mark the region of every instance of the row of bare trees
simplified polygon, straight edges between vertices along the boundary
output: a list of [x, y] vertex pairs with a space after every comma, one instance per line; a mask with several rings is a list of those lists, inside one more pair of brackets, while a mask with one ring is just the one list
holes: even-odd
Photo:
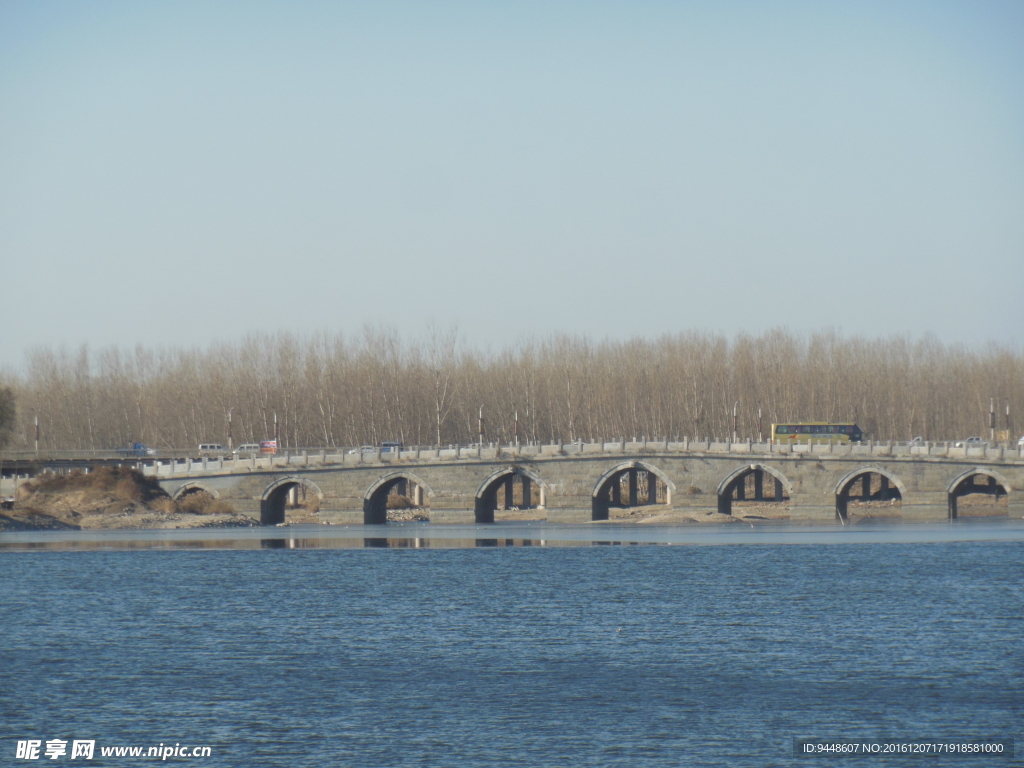
[[240, 342], [201, 349], [37, 349], [29, 353], [25, 372], [5, 377], [19, 404], [10, 447], [31, 448], [38, 417], [42, 448], [112, 448], [138, 441], [157, 448], [187, 448], [203, 442], [227, 443], [229, 416], [234, 444], [270, 439], [277, 429], [282, 447], [351, 446], [397, 439], [409, 446], [476, 442], [479, 408], [484, 407], [484, 441], [512, 442], [516, 428], [521, 442], [631, 437], [713, 437], [731, 434], [736, 402], [740, 436], [767, 435], [771, 423], [803, 420], [856, 421], [873, 440], [904, 440], [918, 435], [934, 441], [988, 433], [990, 400], [998, 405], [997, 429], [1006, 429], [1006, 405], [1012, 415], [1024, 410], [1024, 353], [992, 344], [978, 348], [944, 344], [932, 338], [849, 339], [828, 331], [804, 337], [784, 330], [728, 338], [703, 331], [647, 339], [597, 342], [585, 337], [557, 335], [485, 353], [462, 345], [455, 330], [430, 329], [420, 338], [408, 340], [387, 329], [367, 328], [358, 337], [324, 334], [309, 337], [253, 335]]

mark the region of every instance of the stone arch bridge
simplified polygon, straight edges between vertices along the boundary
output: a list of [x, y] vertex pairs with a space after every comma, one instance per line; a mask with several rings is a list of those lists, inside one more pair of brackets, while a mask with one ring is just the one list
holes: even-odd
[[435, 523], [489, 523], [502, 511], [525, 511], [553, 522], [582, 522], [620, 517], [632, 509], [682, 511], [699, 520], [702, 515], [779, 518], [800, 522], [833, 522], [879, 517], [925, 520], [949, 519], [978, 513], [1024, 517], [1024, 458], [1019, 451], [1001, 448], [884, 444], [771, 445], [766, 443], [653, 442], [629, 443], [621, 442], [340, 454], [321, 451], [249, 459], [157, 462], [145, 467], [173, 497], [204, 490], [264, 524], [279, 524], [311, 515], [322, 522], [371, 524], [386, 523], [392, 509], [407, 509]]

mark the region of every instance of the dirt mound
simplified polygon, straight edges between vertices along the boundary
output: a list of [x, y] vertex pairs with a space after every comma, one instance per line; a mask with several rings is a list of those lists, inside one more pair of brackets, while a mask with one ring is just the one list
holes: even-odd
[[252, 520], [236, 514], [229, 504], [206, 493], [190, 493], [179, 503], [169, 497], [154, 477], [148, 477], [134, 469], [123, 467], [104, 467], [88, 473], [77, 471], [65, 476], [44, 474], [19, 487], [14, 509], [0, 515], [0, 530], [35, 530], [129, 528], [178, 528], [230, 524], [250, 524]]

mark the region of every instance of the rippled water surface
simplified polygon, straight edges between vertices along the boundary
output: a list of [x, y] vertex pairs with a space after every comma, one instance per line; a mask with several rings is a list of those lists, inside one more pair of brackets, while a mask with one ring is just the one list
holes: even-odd
[[[793, 757], [793, 739], [815, 737], [1016, 738], [1020, 756], [1024, 701], [1024, 544], [1012, 542], [698, 546], [485, 547], [460, 549], [249, 549], [235, 550], [11, 552], [0, 554], [4, 574], [0, 603], [0, 702], [3, 725], [0, 764], [32, 764], [14, 760], [16, 739], [97, 739], [96, 765], [120, 765], [125, 759], [101, 759], [99, 745], [210, 744], [213, 756], [187, 763], [214, 766], [731, 766], [884, 764], [873, 759], [850, 761]], [[940, 765], [1010, 765], [1012, 759], [946, 759]]]

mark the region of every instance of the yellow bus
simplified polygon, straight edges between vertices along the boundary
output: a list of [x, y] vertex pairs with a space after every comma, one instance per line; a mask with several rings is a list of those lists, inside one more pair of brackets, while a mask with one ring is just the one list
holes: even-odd
[[863, 432], [855, 423], [809, 422], [798, 422], [785, 424], [771, 424], [771, 439], [774, 444], [784, 443], [801, 442], [809, 440], [847, 443], [863, 441]]

